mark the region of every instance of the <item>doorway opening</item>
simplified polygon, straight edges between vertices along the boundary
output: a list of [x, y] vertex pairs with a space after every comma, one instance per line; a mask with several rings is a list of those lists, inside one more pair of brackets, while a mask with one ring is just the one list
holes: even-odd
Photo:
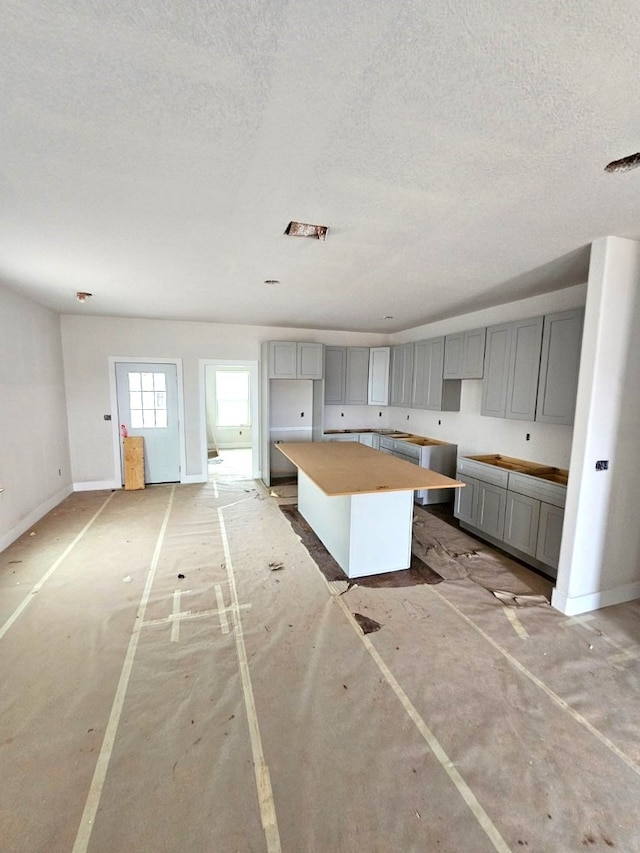
[[203, 367], [205, 463], [208, 479], [222, 476], [237, 479], [251, 479], [259, 476], [257, 447], [259, 439], [257, 409], [257, 362], [235, 362], [212, 360], [202, 362]]

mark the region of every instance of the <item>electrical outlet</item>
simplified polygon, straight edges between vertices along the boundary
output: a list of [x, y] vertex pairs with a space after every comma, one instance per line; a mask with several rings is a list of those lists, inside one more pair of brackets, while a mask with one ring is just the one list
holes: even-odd
[[530, 439], [530, 433], [527, 433], [526, 436], [526, 441], [529, 441]]
[[410, 416], [408, 414], [406, 417], [407, 421], [408, 421]]
[[441, 425], [441, 421], [439, 418], [438, 423], [438, 425]]
[[597, 471], [601, 471], [608, 470], [609, 465], [609, 461], [607, 460], [598, 460], [595, 464], [595, 470]]

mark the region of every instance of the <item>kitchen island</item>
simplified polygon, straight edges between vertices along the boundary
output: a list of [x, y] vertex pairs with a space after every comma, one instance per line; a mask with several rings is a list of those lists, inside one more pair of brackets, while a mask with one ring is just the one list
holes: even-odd
[[350, 578], [408, 569], [410, 565], [414, 491], [424, 489], [461, 488], [462, 482], [353, 442], [302, 442], [298, 443], [280, 443], [275, 446], [298, 468], [298, 509], [345, 573]]

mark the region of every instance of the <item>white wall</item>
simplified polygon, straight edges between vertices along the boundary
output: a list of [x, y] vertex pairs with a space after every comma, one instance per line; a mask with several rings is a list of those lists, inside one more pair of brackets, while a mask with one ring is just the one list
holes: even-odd
[[0, 285], [0, 449], [0, 487], [6, 490], [0, 496], [0, 550], [4, 548], [71, 492], [71, 474], [59, 316]]
[[202, 462], [204, 416], [201, 410], [199, 359], [259, 360], [261, 342], [269, 340], [314, 341], [323, 343], [374, 346], [384, 342], [384, 336], [314, 330], [225, 325], [206, 323], [63, 315], [61, 321], [67, 395], [72, 474], [74, 484], [102, 482], [108, 488], [117, 478], [114, 468], [112, 423], [104, 421], [103, 414], [112, 414], [116, 422], [116, 412], [111, 412], [108, 356], [122, 357], [133, 361], [139, 358], [181, 358], [183, 363], [185, 413], [186, 473], [188, 477], [206, 477]]
[[[389, 415], [390, 426], [457, 444], [460, 454], [499, 453], [568, 469], [570, 463], [573, 427], [486, 417], [480, 415], [482, 380], [462, 380], [460, 412], [429, 412], [411, 409], [390, 408]], [[404, 343], [515, 320], [538, 316], [584, 305], [587, 286], [584, 284], [457, 317], [409, 330], [392, 336], [392, 343]]]
[[[640, 525], [638, 519], [640, 500], [640, 332], [640, 243], [611, 236], [594, 242], [592, 249], [571, 469], [559, 569], [553, 604], [567, 614], [580, 613], [640, 596]], [[608, 460], [609, 471], [595, 471], [596, 460]]]

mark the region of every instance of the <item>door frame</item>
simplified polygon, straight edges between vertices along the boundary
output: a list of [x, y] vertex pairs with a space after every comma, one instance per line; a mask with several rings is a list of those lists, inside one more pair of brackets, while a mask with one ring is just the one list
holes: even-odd
[[179, 446], [180, 458], [180, 483], [191, 482], [192, 478], [186, 476], [186, 449], [184, 429], [184, 396], [182, 358], [130, 357], [124, 357], [108, 356], [111, 411], [114, 471], [114, 480], [122, 488], [123, 478], [120, 426], [117, 415], [118, 409], [116, 378], [116, 364], [120, 362], [150, 364], [170, 364], [176, 366]]
[[254, 360], [207, 359], [201, 358], [199, 362], [200, 410], [200, 441], [202, 470], [206, 481], [208, 469], [206, 410], [206, 367], [239, 367], [250, 372], [250, 407], [252, 440], [251, 444], [252, 456], [252, 478], [257, 480], [261, 478], [260, 463], [260, 421], [259, 398], [259, 362]]

